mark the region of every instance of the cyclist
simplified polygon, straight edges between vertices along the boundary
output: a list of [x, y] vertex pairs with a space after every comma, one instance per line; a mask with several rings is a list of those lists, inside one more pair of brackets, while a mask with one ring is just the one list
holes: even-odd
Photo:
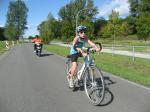
[[34, 52], [36, 52], [36, 44], [40, 44], [42, 49], [42, 41], [38, 35], [35, 35], [35, 37], [32, 41], [34, 44]]
[[85, 45], [86, 42], [91, 46], [95, 48], [98, 53], [100, 51], [100, 47], [99, 49], [95, 44], [95, 43], [90, 40], [89, 39], [85, 33], [86, 29], [86, 26], [83, 26], [81, 25], [77, 27], [76, 30], [76, 35], [73, 40], [72, 46], [70, 50], [70, 56], [72, 64], [70, 69], [69, 72], [68, 76], [67, 77], [69, 83], [69, 87], [71, 88], [75, 88], [74, 87], [73, 77], [76, 76], [77, 65], [77, 61], [78, 57], [83, 56], [85, 58], [87, 55], [87, 53], [82, 50], [84, 49], [82, 49]]

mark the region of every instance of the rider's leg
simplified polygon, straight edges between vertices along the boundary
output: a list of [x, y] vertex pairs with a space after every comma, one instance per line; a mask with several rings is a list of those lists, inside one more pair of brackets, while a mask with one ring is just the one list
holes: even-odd
[[77, 66], [78, 54], [75, 54], [71, 55], [71, 60], [72, 64], [70, 69], [69, 72], [71, 78], [73, 78], [74, 75], [76, 75]]
[[69, 80], [69, 84], [70, 88], [73, 88], [74, 87], [74, 83], [73, 79], [74, 75], [76, 75], [77, 66], [77, 62], [78, 56], [77, 54], [73, 54], [72, 56], [71, 54], [71, 60], [72, 64], [70, 70], [69, 69], [69, 74], [67, 78]]
[[73, 78], [74, 75], [76, 75], [77, 66], [77, 62], [72, 62], [72, 65], [70, 71], [70, 78]]
[[69, 82], [69, 87], [72, 88], [74, 87], [74, 83], [73, 78], [76, 73], [77, 63], [78, 62], [72, 62], [72, 67], [71, 67], [69, 75], [68, 74], [67, 78]]

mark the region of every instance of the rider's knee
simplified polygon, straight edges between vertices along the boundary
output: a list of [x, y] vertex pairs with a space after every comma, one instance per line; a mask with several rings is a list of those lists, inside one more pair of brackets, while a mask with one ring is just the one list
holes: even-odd
[[77, 62], [73, 62], [72, 65], [73, 68], [76, 68], [77, 66]]

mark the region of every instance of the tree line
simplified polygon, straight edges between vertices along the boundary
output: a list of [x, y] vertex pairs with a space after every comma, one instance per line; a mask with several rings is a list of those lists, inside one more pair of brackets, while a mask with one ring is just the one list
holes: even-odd
[[[60, 8], [59, 12], [58, 13], [58, 19], [54, 18], [50, 11], [49, 15], [48, 13], [47, 19], [43, 21], [39, 24], [37, 29], [44, 43], [48, 43], [52, 40], [55, 39], [59, 39], [63, 41], [71, 41], [75, 34], [76, 22], [78, 22], [78, 25], [83, 25], [87, 26], [87, 30], [86, 33], [90, 38], [91, 39], [102, 39], [100, 38], [106, 39], [113, 38], [114, 36], [122, 38], [125, 38], [129, 36], [127, 35], [136, 35], [138, 39], [144, 39], [145, 41], [149, 39], [150, 35], [150, 1], [148, 0], [128, 0], [128, 1], [130, 5], [130, 15], [125, 18], [120, 18], [119, 14], [120, 13], [114, 10], [113, 9], [107, 21], [105, 18], [99, 17], [101, 18], [95, 18], [98, 13], [98, 7], [94, 5], [94, 1], [92, 0], [71, 0], [69, 3]], [[12, 40], [16, 40], [20, 38], [24, 35], [24, 32], [27, 28], [27, 15], [28, 9], [26, 5], [23, 0], [18, 0], [14, 1], [10, 1], [9, 8], [8, 8], [6, 24], [4, 30], [2, 27], [0, 30], [0, 34], [4, 36], [0, 36], [0, 40], [7, 39]], [[79, 15], [77, 20], [77, 14]], [[32, 37], [34, 36], [30, 36], [30, 38]]]
[[[44, 42], [47, 43], [51, 40], [54, 39], [60, 39], [65, 41], [69, 41], [72, 40], [73, 36], [75, 36], [76, 18], [78, 12], [82, 11], [79, 15], [78, 21], [78, 25], [82, 24], [83, 25], [87, 26], [87, 30], [86, 32], [88, 36], [92, 39], [107, 38], [113, 38], [114, 34], [117, 37], [125, 38], [129, 35], [136, 35], [138, 39], [143, 39], [146, 41], [150, 36], [150, 8], [150, 1], [148, 0], [128, 0], [128, 1], [130, 5], [130, 15], [123, 19], [119, 17], [119, 12], [112, 10], [112, 12], [109, 16], [109, 19], [107, 20], [101, 17], [99, 18], [95, 18], [98, 13], [98, 8], [94, 5], [93, 0], [72, 0], [71, 2], [60, 8], [59, 13], [58, 12], [59, 18], [55, 19], [51, 13], [48, 14], [47, 20], [43, 21], [38, 27], [39, 32]], [[86, 10], [82, 10], [83, 9], [88, 9]]]
[[20, 0], [15, 0], [17, 1], [10, 1], [7, 13], [6, 19], [6, 23], [4, 28], [0, 28], [0, 32], [1, 36], [0, 35], [0, 40], [17, 40], [23, 37], [25, 30], [26, 28], [27, 30], [27, 15], [28, 9], [24, 1]]

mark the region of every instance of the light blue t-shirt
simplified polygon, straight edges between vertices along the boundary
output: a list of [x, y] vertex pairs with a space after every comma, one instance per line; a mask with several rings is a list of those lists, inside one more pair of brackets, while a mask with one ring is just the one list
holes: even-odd
[[78, 53], [79, 52], [75, 49], [77, 48], [81, 48], [82, 49], [85, 45], [86, 40], [85, 39], [83, 40], [82, 41], [78, 35], [77, 39], [77, 43], [73, 46], [74, 45], [71, 46], [70, 55]]

